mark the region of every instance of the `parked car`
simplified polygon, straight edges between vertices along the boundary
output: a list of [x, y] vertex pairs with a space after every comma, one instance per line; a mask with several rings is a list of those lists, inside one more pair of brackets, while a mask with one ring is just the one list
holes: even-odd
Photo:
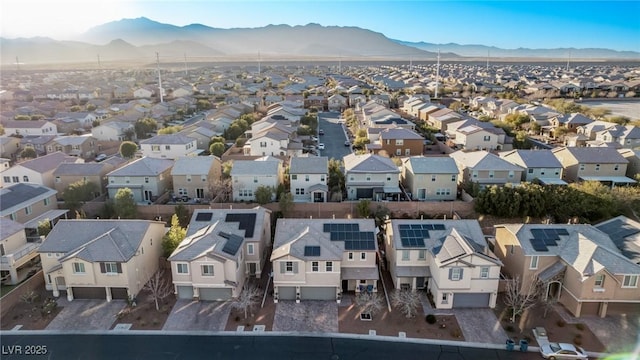
[[350, 141], [346, 140], [344, 143], [344, 146], [347, 147], [351, 146], [351, 145]]
[[559, 359], [574, 359], [587, 360], [588, 357], [584, 349], [569, 343], [561, 343], [549, 342], [551, 343], [544, 344], [540, 347], [540, 351], [543, 358], [552, 360]]
[[314, 136], [311, 136], [311, 140], [315, 142], [317, 142], [319, 140], [318, 137]]
[[95, 159], [96, 162], [100, 162], [106, 159], [107, 157], [107, 155], [103, 153], [102, 153], [98, 155], [97, 155]]
[[318, 146], [318, 150], [324, 150], [325, 148], [325, 147], [324, 143], [319, 143]]
[[324, 135], [324, 130], [323, 129], [319, 129], [319, 135]]

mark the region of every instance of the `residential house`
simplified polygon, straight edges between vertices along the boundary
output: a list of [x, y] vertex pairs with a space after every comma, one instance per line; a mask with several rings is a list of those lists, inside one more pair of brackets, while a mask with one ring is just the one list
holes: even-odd
[[399, 127], [394, 127], [392, 128], [386, 128], [378, 133], [378, 141], [368, 144], [366, 148], [374, 154], [378, 154], [382, 152], [389, 156], [409, 156], [422, 155], [424, 148], [424, 138], [419, 134], [412, 130]]
[[4, 217], [0, 217], [0, 227], [2, 230], [0, 233], [0, 272], [3, 280], [3, 284], [16, 285], [26, 277], [26, 270], [33, 259], [38, 256], [37, 252], [40, 242], [38, 241], [29, 242], [27, 238], [24, 225]]
[[20, 138], [12, 136], [0, 136], [0, 157], [10, 159], [16, 159], [18, 154], [21, 150], [20, 149]]
[[398, 199], [401, 192], [399, 185], [399, 175], [400, 171], [393, 161], [389, 158], [371, 154], [358, 155], [354, 154], [349, 154], [343, 157], [345, 172], [345, 182], [348, 200], [369, 199], [373, 199], [377, 201], [394, 198]]
[[106, 194], [106, 188], [108, 184], [106, 175], [116, 167], [108, 162], [102, 162], [100, 163], [62, 163], [53, 171], [54, 183], [54, 187], [57, 192], [60, 199], [64, 199], [64, 192], [71, 184], [81, 182], [90, 182], [96, 185], [96, 191], [93, 195], [94, 198]]
[[476, 125], [470, 125], [454, 129], [456, 130], [452, 135], [450, 129], [446, 130], [450, 138], [456, 149], [475, 150], [489, 150], [500, 149], [501, 145], [498, 143], [499, 137], [494, 133], [483, 127]]
[[289, 172], [290, 182], [290, 191], [293, 197], [293, 202], [326, 202], [329, 190], [327, 185], [328, 177], [328, 157], [319, 157], [311, 156], [309, 157], [295, 157], [291, 158]]
[[631, 184], [637, 181], [625, 176], [627, 167], [629, 161], [622, 156], [615, 148], [605, 147], [563, 147], [551, 150], [554, 155], [563, 166], [563, 179], [568, 182], [589, 181], [598, 181], [614, 186], [617, 184]]
[[173, 190], [174, 196], [201, 199], [210, 199], [213, 197], [211, 193], [211, 188], [216, 182], [220, 181], [221, 175], [221, 162], [218, 157], [211, 155], [209, 156], [181, 157], [177, 158], [171, 172], [173, 183]]
[[489, 248], [477, 220], [393, 220], [386, 221], [384, 240], [386, 262], [395, 288], [409, 290], [426, 289], [432, 296], [436, 309], [495, 307], [502, 263]]
[[100, 125], [96, 127], [92, 128], [91, 133], [94, 138], [100, 141], [126, 141], [130, 136], [130, 140], [135, 140], [136, 136], [134, 124], [126, 122], [118, 121], [112, 121]]
[[56, 125], [49, 121], [45, 120], [34, 120], [30, 121], [18, 120], [7, 120], [2, 122], [6, 135], [20, 135], [24, 136], [33, 135], [57, 135], [58, 131]]
[[444, 108], [431, 113], [429, 113], [427, 121], [428, 125], [436, 128], [444, 133], [447, 129], [447, 124], [462, 120], [462, 116], [459, 114], [448, 108]]
[[68, 301], [76, 299], [119, 299], [126, 300], [135, 298], [141, 289], [158, 270], [160, 257], [162, 253], [162, 240], [165, 230], [163, 222], [144, 220], [110, 220], [76, 219], [59, 221], [48, 235], [38, 250], [42, 264], [46, 289], [52, 291], [54, 297], [59, 297], [62, 291], [66, 291]]
[[110, 198], [114, 199], [118, 190], [124, 188], [128, 188], [133, 191], [134, 199], [137, 203], [151, 204], [159, 196], [170, 190], [172, 186], [171, 170], [174, 164], [173, 160], [148, 157], [144, 157], [133, 161], [107, 174], [108, 181], [107, 190]]
[[597, 229], [607, 234], [622, 254], [636, 264], [640, 265], [640, 223], [622, 215], [608, 220], [607, 220], [595, 225]]
[[415, 156], [405, 159], [403, 163], [401, 177], [402, 182], [406, 190], [410, 193], [412, 200], [429, 201], [440, 201], [445, 200], [452, 201], [457, 198], [457, 182], [459, 172], [454, 159], [446, 156], [438, 157], [432, 157]]
[[320, 111], [326, 111], [328, 107], [328, 99], [323, 95], [308, 95], [304, 100], [304, 108], [307, 109], [314, 107]]
[[501, 186], [508, 183], [515, 184], [519, 184], [522, 178], [523, 168], [513, 164], [491, 153], [484, 151], [465, 152], [461, 150], [453, 153], [449, 154], [455, 161], [459, 171], [458, 182], [461, 184], [465, 182], [477, 183], [481, 189], [493, 185]]
[[630, 178], [635, 179], [640, 172], [640, 150], [622, 149], [617, 150], [623, 157], [629, 161], [626, 172], [626, 176]]
[[[495, 226], [495, 252], [504, 264], [503, 271], [510, 277], [520, 279], [521, 291], [526, 292], [532, 282], [538, 282], [543, 290], [543, 300], [555, 299], [577, 318], [583, 315], [598, 315], [604, 318], [608, 311], [624, 312], [637, 310], [640, 305], [640, 291], [638, 291], [638, 279], [640, 275], [640, 266], [624, 256], [607, 234], [592, 225], [584, 224], [573, 225], [559, 224], [506, 224]], [[611, 224], [605, 224], [600, 227], [616, 232], [620, 228], [613, 228]]]
[[6, 217], [13, 221], [23, 224], [27, 232], [26, 236], [29, 241], [39, 241], [37, 230], [39, 223], [46, 220], [53, 224], [61, 217], [66, 215], [68, 210], [64, 209], [58, 210], [55, 190], [41, 185], [33, 184], [20, 183], [4, 188], [0, 189], [0, 217]]
[[274, 302], [285, 300], [332, 300], [340, 302], [344, 292], [348, 291], [365, 292], [377, 292], [377, 283], [379, 276], [376, 260], [377, 248], [375, 222], [371, 219], [278, 219], [271, 258], [273, 272]]
[[140, 141], [140, 148], [143, 156], [158, 158], [175, 159], [184, 156], [196, 156], [201, 152], [197, 146], [197, 140], [179, 133], [163, 135], [158, 135], [151, 138]]
[[333, 111], [340, 112], [347, 108], [347, 103], [348, 99], [340, 94], [333, 94], [327, 99], [329, 111]]
[[543, 149], [527, 150], [519, 149], [500, 153], [499, 156], [503, 159], [513, 164], [521, 167], [525, 169], [524, 173], [523, 181], [531, 182], [537, 179], [543, 184], [565, 185], [567, 184], [562, 178], [563, 169], [562, 165], [550, 150]]
[[266, 263], [271, 234], [271, 211], [261, 207], [251, 209], [238, 210], [232, 209], [209, 210], [199, 209], [193, 213], [185, 238], [168, 259], [171, 263], [172, 277], [176, 295], [179, 299], [226, 300], [239, 296], [248, 277], [260, 277]]
[[252, 138], [247, 141], [244, 146], [244, 151], [245, 155], [260, 156], [297, 156], [302, 154], [302, 144], [292, 139], [295, 135], [295, 129], [279, 124], [275, 123], [254, 133]]
[[[632, 125], [623, 126], [621, 125], [616, 125], [614, 126], [596, 133], [595, 142], [593, 145], [598, 146], [600, 143], [616, 147], [634, 149], [640, 147], [640, 128]], [[589, 141], [586, 146], [590, 146]]]
[[17, 164], [2, 172], [2, 186], [6, 186], [18, 183], [28, 183], [44, 185], [50, 188], [54, 188], [54, 181], [53, 172], [61, 163], [80, 163], [85, 162], [81, 159], [61, 152], [55, 152], [37, 158], [28, 160]]
[[230, 174], [232, 179], [233, 201], [256, 201], [255, 192], [261, 186], [271, 188], [272, 192], [272, 201], [275, 201], [276, 191], [281, 183], [284, 172], [282, 162], [278, 159], [270, 156], [266, 156], [253, 160], [237, 160], [233, 162], [233, 166]]
[[59, 136], [52, 140], [47, 146], [47, 153], [60, 151], [68, 155], [85, 159], [92, 159], [97, 154], [97, 146], [95, 138], [87, 135], [79, 136], [71, 135], [73, 136]]

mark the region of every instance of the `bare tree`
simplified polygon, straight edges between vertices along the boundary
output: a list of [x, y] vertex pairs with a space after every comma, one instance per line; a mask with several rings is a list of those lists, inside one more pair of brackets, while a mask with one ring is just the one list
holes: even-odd
[[217, 180], [210, 184], [209, 190], [212, 197], [212, 202], [217, 203], [222, 203], [230, 201], [232, 197], [233, 192], [231, 180], [230, 178], [222, 178], [224, 179]]
[[412, 318], [416, 316], [418, 308], [421, 304], [418, 292], [409, 290], [395, 290], [391, 296], [391, 302], [393, 306], [398, 307], [403, 314], [408, 318]]
[[171, 284], [164, 275], [164, 270], [158, 270], [155, 274], [151, 276], [149, 280], [143, 288], [149, 291], [153, 300], [154, 300], [156, 309], [158, 311], [160, 310], [159, 305], [159, 301], [160, 301], [172, 294], [172, 288]]
[[372, 317], [383, 308], [383, 299], [378, 293], [374, 292], [370, 292], [360, 292], [355, 300], [357, 305], [360, 307], [362, 313], [369, 313]]
[[259, 289], [252, 285], [248, 285], [241, 293], [239, 296], [233, 299], [232, 307], [238, 309], [242, 309], [244, 312], [244, 318], [246, 319], [253, 309], [257, 304], [260, 299], [261, 294]]
[[514, 277], [516, 278], [508, 279], [506, 283], [504, 302], [512, 311], [511, 322], [515, 322], [516, 316], [521, 315], [525, 311], [535, 305], [539, 296], [540, 290], [539, 282], [532, 278], [528, 283], [528, 285], [523, 287], [519, 276]]

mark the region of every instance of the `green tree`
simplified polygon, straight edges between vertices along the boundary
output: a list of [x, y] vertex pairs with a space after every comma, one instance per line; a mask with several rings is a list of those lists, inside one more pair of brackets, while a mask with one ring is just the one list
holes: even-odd
[[177, 215], [173, 214], [171, 220], [171, 225], [169, 230], [163, 237], [162, 241], [163, 255], [168, 258], [178, 246], [182, 240], [186, 237], [186, 228], [180, 226], [180, 222]]
[[369, 200], [360, 200], [360, 201], [357, 205], [357, 210], [356, 208], [359, 217], [363, 218], [367, 218], [371, 215], [370, 202]]
[[0, 136], [3, 135], [5, 135], [5, 131], [4, 127], [0, 124]]
[[209, 152], [213, 155], [214, 155], [218, 157], [222, 156], [225, 150], [225, 146], [223, 143], [217, 142], [210, 145]]
[[74, 212], [79, 211], [83, 206], [85, 202], [94, 199], [94, 195], [99, 191], [99, 187], [96, 183], [89, 181], [80, 180], [71, 184], [63, 191], [62, 196], [65, 203], [65, 207]]
[[189, 224], [191, 215], [189, 211], [184, 205], [180, 204], [174, 207], [174, 212], [175, 216], [177, 216], [181, 227], [182, 227], [186, 228]]
[[215, 136], [211, 138], [209, 143], [210, 145], [214, 143], [222, 143], [224, 144], [226, 140], [224, 137], [220, 136]]
[[39, 236], [47, 236], [50, 232], [52, 228], [50, 219], [47, 218], [39, 222], [38, 221], [37, 230]]
[[137, 145], [133, 142], [129, 141], [125, 141], [123, 142], [122, 142], [119, 148], [119, 152], [122, 157], [128, 159], [133, 158], [138, 149]]
[[242, 129], [237, 123], [233, 123], [229, 128], [225, 130], [225, 138], [229, 140], [233, 140], [234, 141], [243, 134], [245, 130]]
[[14, 118], [14, 120], [21, 120], [19, 121], [31, 120], [31, 117], [27, 115], [16, 115]]
[[256, 202], [257, 202], [261, 205], [264, 205], [272, 201], [274, 190], [273, 188], [268, 186], [261, 185], [256, 188], [255, 192], [255, 196]]
[[82, 110], [80, 106], [78, 105], [73, 105], [75, 106], [71, 106], [70, 109], [71, 112], [78, 112]]
[[134, 125], [135, 130], [137, 138], [142, 139], [150, 137], [146, 134], [154, 132], [157, 128], [157, 123], [155, 119], [149, 118], [144, 118], [137, 121]]
[[168, 135], [177, 133], [183, 129], [183, 126], [181, 125], [174, 125], [176, 126], [171, 126], [163, 128], [157, 131], [158, 135]]
[[136, 218], [137, 214], [137, 207], [132, 190], [128, 188], [120, 188], [115, 195], [114, 201], [115, 215], [120, 218], [125, 219], [132, 219]]
[[196, 106], [198, 110], [198, 111], [207, 110], [211, 108], [211, 104], [208, 100], [202, 99], [201, 99], [197, 101]]
[[282, 214], [283, 217], [289, 217], [290, 214], [293, 209], [294, 204], [293, 203], [293, 195], [289, 192], [283, 192], [280, 197], [279, 200], [279, 209]]
[[86, 111], [94, 111], [98, 108], [97, 107], [95, 104], [89, 103], [85, 106]]
[[614, 116], [610, 118], [609, 117], [608, 121], [611, 122], [621, 125], [627, 125], [631, 120], [631, 119], [625, 116]]
[[233, 167], [233, 162], [231, 161], [227, 161], [222, 164], [222, 168], [221, 177], [223, 179], [230, 179], [231, 177], [231, 175], [230, 174]]
[[37, 157], [37, 154], [35, 150], [31, 147], [25, 147], [20, 153], [20, 158], [25, 159], [33, 159]]

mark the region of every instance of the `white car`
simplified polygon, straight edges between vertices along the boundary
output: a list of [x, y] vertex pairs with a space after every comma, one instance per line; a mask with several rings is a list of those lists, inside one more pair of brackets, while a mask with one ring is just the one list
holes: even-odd
[[318, 140], [318, 137], [314, 136], [311, 136], [311, 140], [315, 142], [319, 141]]
[[318, 145], [318, 149], [320, 150], [324, 150], [325, 148], [325, 147], [324, 143], [319, 143]]
[[544, 344], [540, 347], [540, 351], [543, 358], [552, 360], [559, 359], [574, 359], [587, 360], [588, 357], [585, 351], [581, 348], [572, 344], [566, 343], [558, 343], [552, 342], [550, 343]]

